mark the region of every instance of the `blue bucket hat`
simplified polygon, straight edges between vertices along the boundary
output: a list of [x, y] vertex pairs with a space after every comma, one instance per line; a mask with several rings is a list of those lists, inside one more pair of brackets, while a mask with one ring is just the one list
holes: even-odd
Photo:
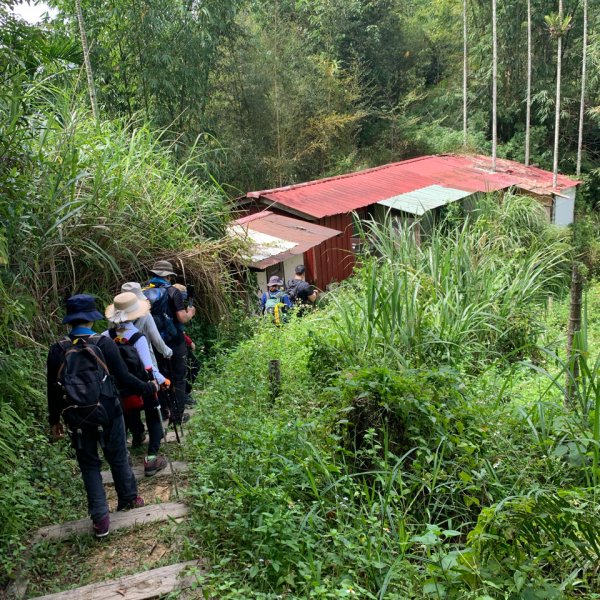
[[66, 303], [67, 314], [63, 319], [62, 323], [67, 324], [76, 321], [92, 322], [104, 319], [104, 315], [97, 310], [95, 297], [85, 294], [79, 294], [69, 297]]

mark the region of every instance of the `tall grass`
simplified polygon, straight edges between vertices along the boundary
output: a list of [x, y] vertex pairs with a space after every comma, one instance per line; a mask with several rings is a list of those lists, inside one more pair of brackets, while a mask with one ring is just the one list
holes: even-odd
[[[538, 330], [538, 316], [548, 294], [560, 294], [566, 289], [567, 247], [559, 236], [548, 234], [545, 246], [523, 246], [523, 233], [512, 238], [498, 233], [496, 216], [493, 229], [485, 224], [489, 222], [484, 214], [475, 215], [447, 232], [447, 223], [436, 227], [420, 245], [416, 244], [414, 226], [400, 227], [389, 217], [382, 223], [373, 220], [367, 223], [363, 234], [371, 250], [351, 286], [335, 297], [339, 313], [335, 316], [341, 343], [355, 357], [371, 353], [404, 366], [426, 364], [432, 361], [460, 363], [466, 356], [488, 360], [496, 356], [524, 352], [535, 343]], [[512, 201], [507, 199], [497, 213], [511, 212]], [[536, 209], [532, 208], [532, 222], [537, 226]]]
[[84, 516], [76, 511], [83, 506], [81, 484], [72, 485], [74, 472], [66, 444], [48, 444], [46, 411], [43, 391], [47, 340], [56, 336], [65, 297], [76, 292], [93, 292], [106, 301], [128, 280], [147, 280], [149, 266], [157, 259], [171, 259], [188, 282], [196, 285], [201, 322], [217, 322], [230, 311], [234, 289], [229, 264], [237, 249], [223, 233], [229, 210], [223, 192], [203, 169], [201, 152], [194, 150], [187, 161], [175, 164], [163, 136], [141, 120], [118, 120], [96, 123], [77, 94], [74, 44], [54, 39], [12, 19], [0, 8], [0, 130], [0, 454], [0, 588], [18, 563], [26, 530], [44, 523]]

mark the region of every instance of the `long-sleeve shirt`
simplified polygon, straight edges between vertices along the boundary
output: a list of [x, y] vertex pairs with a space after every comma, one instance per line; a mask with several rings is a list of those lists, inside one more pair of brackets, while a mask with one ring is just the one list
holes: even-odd
[[164, 358], [170, 358], [173, 354], [172, 349], [167, 346], [161, 336], [156, 326], [153, 316], [149, 314], [141, 317], [134, 322], [134, 324], [146, 337], [148, 344], [153, 367], [158, 371], [158, 366], [154, 350], [158, 351]]
[[[125, 387], [140, 395], [152, 394], [156, 391], [153, 382], [145, 382], [138, 379], [129, 372], [114, 341], [108, 337], [100, 336], [97, 340], [97, 346], [101, 350], [110, 374], [119, 386]], [[47, 391], [49, 418], [50, 425], [55, 425], [60, 421], [61, 413], [64, 408], [63, 391], [57, 380], [58, 372], [62, 359], [63, 351], [58, 342], [50, 347], [47, 359]], [[79, 335], [68, 335], [72, 340], [79, 336], [87, 340], [92, 332]], [[113, 406], [107, 407], [110, 417], [115, 415]]]
[[[152, 360], [149, 345], [146, 337], [142, 335], [133, 345], [137, 352], [146, 370], [152, 370], [154, 378], [159, 385], [165, 382], [165, 378], [160, 372]], [[127, 322], [118, 325], [117, 330], [118, 336], [129, 340], [133, 335], [139, 331], [137, 327], [131, 322]], [[102, 333], [103, 336], [110, 337], [109, 331], [107, 330]]]

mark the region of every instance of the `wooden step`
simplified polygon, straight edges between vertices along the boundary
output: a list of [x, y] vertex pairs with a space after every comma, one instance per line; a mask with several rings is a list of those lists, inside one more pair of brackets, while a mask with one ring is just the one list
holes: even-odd
[[197, 561], [189, 561], [136, 574], [85, 586], [71, 590], [38, 597], [34, 600], [144, 600], [165, 595], [171, 592], [188, 588], [197, 580], [196, 573], [184, 574], [185, 570], [190, 567], [199, 567], [201, 572], [205, 572]]
[[[110, 531], [114, 531], [119, 529], [156, 522], [166, 521], [170, 519], [180, 519], [188, 514], [189, 509], [185, 504], [174, 502], [161, 504], [155, 504], [127, 511], [111, 513]], [[93, 534], [91, 519], [83, 519], [45, 527], [38, 530], [33, 539], [33, 543], [43, 540], [60, 540], [77, 535]]]
[[[185, 473], [188, 469], [187, 463], [180, 461], [174, 461], [172, 465], [174, 473]], [[114, 485], [114, 480], [110, 471], [102, 471], [101, 473], [103, 485]], [[132, 469], [136, 479], [144, 478], [144, 464], [133, 467]], [[170, 476], [172, 475], [170, 466], [168, 464], [167, 467], [157, 472], [153, 477], [153, 478]]]

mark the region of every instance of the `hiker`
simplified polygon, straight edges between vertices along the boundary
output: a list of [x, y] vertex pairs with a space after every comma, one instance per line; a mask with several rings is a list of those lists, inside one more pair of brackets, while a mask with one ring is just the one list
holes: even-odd
[[[134, 325], [134, 321], [150, 314], [150, 305], [147, 299], [140, 300], [133, 292], [123, 292], [115, 297], [113, 303], [106, 308], [105, 317], [115, 326], [101, 334], [115, 341], [130, 372], [140, 379], [153, 380], [161, 387], [169, 385], [168, 381], [152, 363], [148, 341], [142, 332]], [[126, 427], [131, 430], [136, 445], [141, 445], [144, 431], [140, 416], [143, 408], [145, 415], [149, 438], [147, 454], [144, 460], [144, 473], [146, 477], [152, 476], [167, 466], [166, 458], [158, 454], [163, 433], [161, 412], [156, 393], [140, 395], [125, 386], [120, 389]]]
[[[191, 407], [195, 405], [195, 401], [191, 395], [194, 383], [198, 375], [200, 368], [200, 362], [194, 353], [196, 349], [196, 345], [184, 329], [183, 333], [185, 340], [187, 352], [186, 398], [185, 403], [185, 407]], [[177, 288], [182, 294], [184, 302], [188, 299], [188, 294], [186, 286], [176, 283], [173, 287]]]
[[[158, 330], [154, 319], [151, 314], [146, 314], [134, 321], [135, 326], [147, 339], [153, 367], [158, 370], [158, 365], [156, 357], [156, 353], [160, 354], [165, 359], [170, 359], [173, 353], [171, 349], [165, 343]], [[141, 300], [147, 300], [142, 290], [140, 283], [136, 282], [126, 282], [121, 287], [121, 292], [132, 292]], [[161, 391], [158, 396], [164, 399], [160, 402], [163, 419], [167, 419], [169, 415], [167, 396], [167, 392]], [[132, 447], [140, 447], [144, 440], [144, 429], [142, 424], [141, 431], [134, 435], [132, 442]]]
[[285, 291], [281, 289], [284, 283], [278, 276], [275, 275], [270, 277], [266, 291], [262, 295], [260, 303], [261, 309], [261, 314], [266, 315], [272, 315], [273, 321], [276, 325], [281, 325], [286, 321], [285, 314], [292, 306], [291, 300]]
[[103, 537], [108, 534], [110, 525], [109, 509], [101, 477], [101, 460], [98, 453], [99, 443], [110, 466], [118, 498], [117, 511], [144, 506], [144, 500], [138, 496], [137, 483], [128, 460], [124, 422], [118, 393], [113, 380], [139, 394], [153, 394], [159, 386], [153, 381], [141, 381], [130, 374], [115, 343], [109, 338], [95, 333], [92, 329], [93, 322], [104, 318], [97, 309], [94, 297], [82, 294], [69, 297], [66, 306], [67, 311], [62, 323], [71, 326], [70, 334], [50, 347], [47, 362], [47, 391], [50, 429], [54, 438], [63, 438], [64, 432], [61, 416], [67, 426], [81, 472], [86, 491], [89, 511], [96, 537]]
[[310, 307], [314, 306], [317, 299], [318, 291], [306, 281], [305, 270], [304, 264], [300, 264], [295, 267], [295, 274], [293, 279], [288, 281], [287, 292], [290, 299], [298, 310], [299, 315], [304, 314]]
[[187, 350], [183, 333], [183, 326], [195, 316], [196, 311], [195, 307], [185, 307], [181, 292], [172, 285], [175, 281], [176, 275], [170, 262], [166, 261], [157, 261], [149, 272], [153, 275], [144, 293], [151, 303], [151, 313], [154, 318], [160, 335], [173, 352], [171, 359], [167, 362], [163, 359], [158, 359], [161, 372], [170, 374], [175, 393], [175, 400], [171, 420], [176, 426], [187, 420], [188, 415], [184, 415], [186, 391], [187, 359]]

